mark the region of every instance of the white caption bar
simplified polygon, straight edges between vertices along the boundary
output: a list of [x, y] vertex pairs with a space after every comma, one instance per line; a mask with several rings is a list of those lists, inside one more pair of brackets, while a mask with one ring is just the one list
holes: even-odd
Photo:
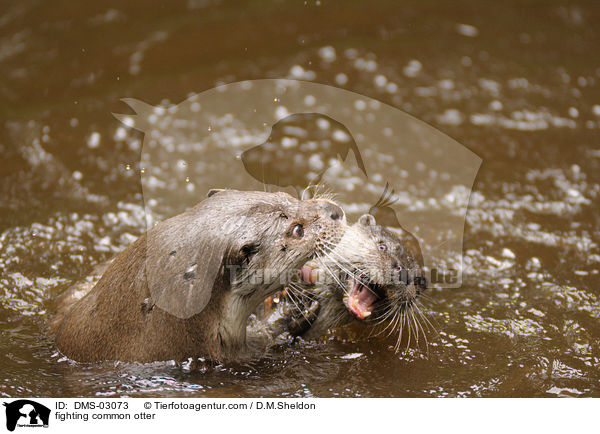
[[446, 399], [294, 399], [276, 398], [272, 399], [178, 398], [122, 398], [88, 399], [15, 398], [2, 400], [2, 431], [20, 433], [100, 433], [129, 432], [133, 430], [148, 430], [152, 432], [182, 432], [191, 428], [196, 432], [223, 431], [230, 428], [253, 432], [287, 434], [291, 433], [336, 432], [347, 430], [360, 433], [381, 430], [388, 432], [454, 432], [518, 432], [586, 432], [598, 430], [595, 419], [600, 402], [596, 399]]

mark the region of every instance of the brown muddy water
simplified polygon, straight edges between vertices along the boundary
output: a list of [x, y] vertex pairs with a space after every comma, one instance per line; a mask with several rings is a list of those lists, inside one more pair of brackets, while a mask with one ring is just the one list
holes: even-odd
[[[85, 2], [0, 1], [0, 152], [0, 396], [97, 396], [332, 397], [513, 397], [600, 396], [600, 212], [600, 56], [600, 3], [589, 1], [520, 1], [386, 2], [280, 1], [232, 2], [193, 0], [149, 4], [145, 1]], [[340, 332], [319, 342], [281, 341], [251, 362], [220, 365], [204, 373], [174, 363], [134, 364], [112, 363], [78, 364], [62, 357], [44, 331], [53, 301], [72, 282], [86, 276], [96, 264], [112, 257], [146, 229], [139, 164], [143, 133], [121, 125], [110, 113], [132, 113], [120, 98], [135, 98], [167, 108], [215, 85], [260, 78], [297, 78], [347, 89], [395, 106], [449, 135], [482, 158], [466, 219], [463, 252], [465, 276], [459, 289], [432, 289], [423, 303], [436, 330], [396, 355], [387, 340]], [[427, 191], [416, 184], [405, 196], [412, 202], [429, 206]], [[227, 174], [212, 170], [210, 184], [217, 187], [228, 182]], [[343, 202], [352, 221], [365, 203]], [[388, 179], [397, 176], [382, 169], [380, 175]], [[227, 165], [216, 152], [212, 160]]]

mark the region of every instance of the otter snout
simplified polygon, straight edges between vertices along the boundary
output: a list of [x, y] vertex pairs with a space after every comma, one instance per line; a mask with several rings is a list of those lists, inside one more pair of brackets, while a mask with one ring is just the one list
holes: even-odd
[[322, 207], [324, 212], [326, 216], [335, 221], [340, 220], [345, 223], [345, 214], [341, 207], [334, 203], [329, 201], [323, 201]]

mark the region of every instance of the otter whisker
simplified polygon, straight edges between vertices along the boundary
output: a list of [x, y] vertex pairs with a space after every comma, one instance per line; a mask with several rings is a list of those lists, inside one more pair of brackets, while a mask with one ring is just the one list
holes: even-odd
[[[329, 200], [336, 201], [337, 197], [337, 195], [330, 187], [325, 188], [326, 185], [319, 181], [318, 183], [314, 185], [314, 190], [313, 199], [324, 199]], [[318, 191], [322, 188], [324, 188], [326, 189], [322, 192]]]
[[436, 328], [433, 323], [431, 323], [426, 315], [420, 310], [418, 301], [416, 301], [415, 306], [417, 306], [419, 312], [421, 316], [428, 326], [429, 327], [430, 326], [433, 331], [433, 332], [438, 333]]
[[385, 312], [380, 318], [378, 318], [377, 324], [381, 324], [387, 321], [387, 319], [391, 316], [396, 314], [397, 312], [389, 306], [385, 305], [390, 303], [386, 301], [383, 305], [383, 308]]
[[396, 330], [399, 329], [401, 335], [402, 333], [402, 322], [403, 324], [402, 318], [403, 314], [402, 311], [398, 311], [398, 316], [395, 323], [394, 324], [394, 328], [393, 326], [392, 330]]
[[418, 324], [415, 318], [414, 313], [414, 311], [411, 307], [409, 310], [409, 314], [412, 320], [412, 322], [414, 325], [414, 330], [417, 348], [419, 345], [419, 329]]
[[389, 328], [391, 329], [390, 330], [386, 336], [387, 337], [388, 337], [393, 333], [397, 326], [398, 321], [401, 314], [398, 310], [393, 315], [392, 319], [391, 320], [386, 327], [381, 331], [382, 335]]
[[401, 313], [399, 319], [399, 328], [397, 341], [394, 347], [395, 352], [397, 353], [399, 350], [401, 342], [401, 339], [403, 335], [403, 321], [404, 323], [403, 316], [404, 316], [403, 313]]
[[[426, 332], [424, 328], [423, 327], [422, 323], [417, 320], [417, 323], [420, 327], [423, 334], [423, 337], [425, 341], [426, 347], [427, 352], [429, 352], [429, 346]], [[415, 310], [416, 314], [421, 316], [422, 318], [422, 314], [419, 309], [419, 308], [415, 306]]]
[[378, 318], [375, 324], [376, 325], [384, 324], [391, 317], [393, 317], [394, 313], [392, 310], [388, 310], [381, 318]]
[[406, 348], [406, 352], [407, 351], [409, 350], [412, 336], [412, 329], [411, 324], [409, 320], [408, 315], [406, 311], [404, 311], [404, 317], [406, 321], [407, 325], [408, 333], [408, 340]]
[[[326, 264], [322, 262], [321, 264], [325, 270], [334, 280], [339, 286], [345, 289], [345, 287], [344, 285], [335, 274]], [[323, 252], [326, 256], [328, 254], [324, 252]]]
[[[301, 303], [301, 302], [298, 298], [298, 301], [294, 300], [296, 299], [296, 296], [290, 290], [289, 294], [290, 296], [289, 298], [295, 306], [296, 308], [304, 318], [305, 320], [309, 321], [305, 314], [305, 310], [304, 309], [300, 307], [299, 303]], [[290, 286], [291, 288], [291, 283]]]
[[429, 296], [429, 295], [421, 293], [420, 295], [419, 293], [419, 298], [423, 299], [421, 300], [426, 300], [426, 301], [434, 303], [438, 303], [438, 301]]
[[[338, 278], [333, 271], [330, 270], [328, 266], [324, 263], [322, 263], [323, 266], [340, 286], [345, 289], [345, 285], [341, 282], [340, 282]], [[358, 277], [354, 275], [354, 273], [344, 267], [340, 264], [336, 264], [345, 272], [349, 275], [356, 279]], [[323, 252], [327, 257], [333, 260], [331, 257], [327, 252]]]
[[[344, 258], [335, 252], [335, 248], [328, 251], [330, 252], [323, 252], [323, 254], [329, 258], [332, 262], [335, 266], [336, 265], [349, 274], [354, 274], [342, 265], [345, 264], [349, 266], [352, 264], [345, 258]], [[335, 259], [332, 255], [337, 255], [340, 260], [341, 258], [341, 261]]]

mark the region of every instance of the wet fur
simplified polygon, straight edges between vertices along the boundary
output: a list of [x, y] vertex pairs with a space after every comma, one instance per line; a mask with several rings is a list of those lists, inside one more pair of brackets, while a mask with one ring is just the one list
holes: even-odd
[[[248, 273], [240, 270], [274, 269], [277, 276], [299, 268], [314, 255], [315, 251], [338, 241], [346, 227], [344, 218], [333, 220], [331, 214], [342, 210], [330, 201], [320, 200], [300, 201], [284, 193], [241, 192], [227, 190], [211, 196], [186, 212], [160, 223], [143, 235], [114, 259], [92, 290], [55, 319], [53, 327], [56, 334], [56, 343], [62, 353], [77, 361], [117, 360], [146, 362], [160, 360], [183, 360], [190, 357], [201, 357], [213, 360], [237, 358], [244, 349], [247, 318], [263, 300], [281, 288], [280, 280], [258, 284], [248, 281]], [[172, 303], [174, 312], [192, 302], [206, 303], [202, 311], [189, 317], [180, 317], [166, 311], [157, 304], [150, 287], [159, 288], [158, 297]], [[300, 239], [291, 238], [291, 229], [297, 224], [304, 225], [305, 236]], [[191, 277], [188, 271], [191, 263], [196, 265]], [[236, 225], [240, 218], [244, 218], [242, 225]], [[206, 258], [212, 252], [213, 258]]]

